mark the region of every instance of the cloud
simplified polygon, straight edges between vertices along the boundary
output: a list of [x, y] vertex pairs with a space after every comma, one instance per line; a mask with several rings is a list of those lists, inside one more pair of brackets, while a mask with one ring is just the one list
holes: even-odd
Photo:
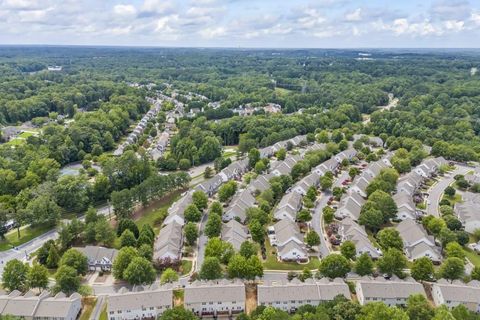
[[208, 28], [204, 29], [199, 32], [202, 37], [206, 39], [210, 39], [223, 36], [227, 33], [225, 28], [223, 27], [217, 27], [215, 28]]
[[131, 17], [135, 16], [137, 12], [136, 8], [132, 5], [127, 5], [119, 4], [114, 6], [113, 10], [115, 14], [120, 16], [123, 17]]
[[348, 21], [353, 22], [357, 22], [362, 20], [362, 9], [360, 8], [358, 8], [352, 12], [347, 13], [345, 16], [345, 20]]
[[465, 26], [465, 22], [463, 21], [451, 20], [447, 20], [449, 21], [445, 21], [444, 25], [446, 29], [446, 30], [456, 32], [462, 31], [463, 30]]

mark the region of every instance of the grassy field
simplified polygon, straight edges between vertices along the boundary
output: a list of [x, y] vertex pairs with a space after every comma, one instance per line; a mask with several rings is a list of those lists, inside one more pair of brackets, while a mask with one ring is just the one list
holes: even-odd
[[286, 270], [301, 271], [306, 267], [310, 269], [317, 269], [320, 263], [319, 259], [315, 257], [311, 257], [309, 264], [301, 264], [294, 262], [284, 262], [278, 261], [275, 253], [272, 253], [276, 250], [271, 247], [267, 240], [266, 246], [267, 258], [263, 263], [264, 269], [269, 270]]
[[88, 297], [90, 298], [84, 298], [83, 303], [83, 310], [79, 320], [86, 320], [90, 319], [91, 315], [92, 312], [95, 306], [97, 301], [96, 298], [92, 297]]
[[444, 193], [442, 200], [445, 199], [449, 201], [451, 205], [455, 205], [457, 203], [462, 201], [462, 198], [460, 194], [456, 194], [452, 197], [445, 194]]
[[193, 263], [191, 260], [182, 260], [182, 269], [181, 276], [186, 275], [191, 271]]
[[50, 226], [39, 225], [41, 226], [30, 227], [30, 226], [21, 229], [20, 234], [20, 238], [18, 238], [17, 229], [13, 230], [6, 234], [5, 240], [0, 241], [0, 251], [5, 251], [17, 246], [18, 246], [31, 240], [34, 238], [39, 236], [46, 232], [50, 231], [53, 228]]

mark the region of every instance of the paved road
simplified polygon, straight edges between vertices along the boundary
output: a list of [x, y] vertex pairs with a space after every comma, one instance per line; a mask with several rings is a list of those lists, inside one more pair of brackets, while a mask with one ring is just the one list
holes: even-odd
[[[323, 224], [323, 207], [327, 206], [328, 200], [332, 195], [331, 191], [326, 191], [322, 193], [315, 206], [311, 224], [313, 229], [320, 235], [319, 256], [323, 257], [327, 256], [330, 252], [329, 247], [325, 238]], [[348, 171], [343, 171], [334, 182], [332, 189], [335, 187], [341, 187], [343, 181], [349, 178]]]
[[465, 166], [457, 164], [455, 169], [451, 172], [446, 174], [436, 183], [428, 190], [427, 205], [426, 211], [428, 215], [440, 216], [439, 209], [439, 203], [442, 197], [444, 190], [450, 185], [454, 182], [454, 176], [460, 174], [465, 174], [472, 170], [472, 168]]

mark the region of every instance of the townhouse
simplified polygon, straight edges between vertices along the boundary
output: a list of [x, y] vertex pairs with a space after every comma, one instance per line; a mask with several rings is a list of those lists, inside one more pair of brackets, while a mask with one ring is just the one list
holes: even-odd
[[352, 193], [355, 192], [359, 193], [363, 197], [367, 197], [366, 189], [376, 176], [378, 176], [382, 170], [387, 168], [391, 166], [391, 164], [387, 156], [377, 161], [370, 163], [359, 176], [357, 176], [353, 182], [351, 187]]
[[313, 173], [314, 172], [321, 176], [325, 175], [328, 172], [335, 172], [335, 171], [339, 166], [339, 162], [334, 158], [330, 158], [317, 166], [313, 169]]
[[112, 269], [113, 263], [118, 253], [117, 249], [101, 247], [99, 246], [87, 246], [85, 247], [75, 247], [75, 249], [82, 253], [87, 257], [89, 270], [92, 271], [96, 271], [98, 267], [103, 271], [109, 271]]
[[176, 260], [181, 258], [181, 254], [183, 241], [182, 232], [182, 225], [176, 222], [177, 221], [173, 221], [162, 228], [159, 235], [156, 240], [154, 246], [154, 254], [153, 256], [154, 260], [160, 260], [169, 259]]
[[342, 161], [346, 159], [347, 160], [351, 161], [357, 154], [357, 152], [355, 149], [351, 148], [348, 149], [343, 151], [334, 156], [334, 158], [338, 163], [342, 163]]
[[387, 280], [382, 277], [373, 278], [369, 277], [364, 277], [356, 282], [356, 292], [359, 303], [363, 305], [374, 302], [382, 302], [389, 306], [405, 306], [407, 301], [408, 297], [414, 294], [420, 294], [426, 296], [423, 286], [419, 283], [410, 278], [403, 280], [393, 276], [390, 280]]
[[350, 300], [350, 294], [348, 286], [342, 279], [335, 279], [332, 281], [326, 278], [323, 278], [316, 281], [312, 279], [308, 279], [303, 283], [296, 279], [289, 282], [281, 281], [267, 281], [257, 286], [257, 306], [271, 306], [283, 310], [287, 312], [291, 312], [304, 305], [309, 305], [316, 306], [321, 303], [333, 300], [336, 296], [343, 296]]
[[440, 166], [448, 164], [448, 162], [442, 157], [439, 157], [435, 158], [431, 158], [424, 160], [421, 164], [414, 168], [414, 171], [420, 175], [426, 178], [430, 178], [431, 176], [437, 172], [440, 167]]
[[480, 184], [480, 167], [475, 167], [473, 170], [473, 172], [468, 172], [470, 173], [465, 174], [465, 180], [469, 182], [470, 185], [479, 184]]
[[356, 221], [359, 219], [360, 214], [362, 206], [366, 203], [365, 199], [358, 193], [348, 191], [346, 195], [342, 198], [338, 208], [335, 213], [335, 217], [340, 220], [348, 217]]
[[460, 305], [464, 305], [468, 310], [475, 312], [480, 312], [480, 282], [475, 280], [471, 281], [468, 283], [464, 283], [458, 280], [455, 280], [451, 283], [444, 279], [441, 279], [432, 285], [432, 295], [434, 303], [438, 306], [445, 305], [450, 308]]
[[480, 210], [477, 209], [480, 205], [480, 195], [469, 192], [464, 192], [463, 197], [464, 202], [459, 202], [454, 205], [454, 211], [457, 216], [464, 226], [466, 231], [472, 234], [475, 230], [480, 228]]
[[283, 197], [277, 206], [275, 210], [273, 215], [276, 220], [288, 219], [295, 222], [297, 212], [301, 209], [302, 205], [302, 194], [295, 192], [289, 192]]
[[249, 189], [243, 189], [243, 190], [236, 192], [229, 205], [229, 206], [222, 216], [222, 220], [226, 222], [236, 218], [240, 219], [243, 223], [247, 218], [246, 214], [246, 210], [254, 206], [256, 201]]
[[248, 240], [250, 237], [247, 227], [235, 220], [230, 220], [230, 221], [222, 225], [221, 236], [221, 240], [231, 243], [236, 251], [239, 251], [242, 243]]
[[218, 190], [223, 183], [225, 182], [223, 177], [219, 173], [211, 178], [197, 185], [194, 189], [196, 191], [202, 191], [210, 197], [214, 195]]
[[249, 184], [249, 190], [253, 193], [260, 193], [270, 188], [270, 184], [269, 179], [273, 176], [269, 174], [263, 174], [265, 175], [260, 175], [254, 180]]
[[405, 254], [409, 260], [413, 261], [422, 257], [428, 257], [435, 263], [441, 263], [441, 250], [435, 243], [433, 236], [428, 235], [425, 229], [413, 219], [407, 218], [397, 225], [396, 229], [399, 233], [403, 241]]
[[404, 176], [399, 178], [397, 185], [397, 193], [403, 193], [408, 195], [412, 197], [421, 185], [424, 180], [424, 177], [416, 172], [417, 171], [411, 171], [405, 175]]
[[243, 160], [239, 160], [232, 163], [228, 166], [220, 171], [219, 176], [222, 178], [223, 182], [227, 182], [227, 181], [235, 179], [239, 179], [244, 173], [248, 171], [249, 164], [248, 163], [248, 159], [241, 159]]
[[67, 297], [64, 293], [59, 293], [52, 297], [48, 291], [43, 291], [38, 297], [33, 291], [29, 291], [23, 295], [20, 291], [15, 290], [7, 294], [4, 292], [0, 292], [0, 315], [9, 315], [23, 319], [44, 320], [76, 320], [82, 308], [81, 297], [78, 293], [74, 293]]
[[297, 193], [301, 195], [305, 195], [310, 187], [318, 187], [320, 180], [320, 176], [317, 172], [312, 172], [299, 181], [293, 186], [292, 190]]
[[171, 205], [167, 211], [168, 214], [163, 223], [165, 225], [175, 222], [183, 226], [185, 224], [184, 217], [184, 211], [189, 205], [193, 203], [193, 192], [189, 191], [184, 194], [181, 198]]
[[285, 261], [304, 261], [308, 259], [308, 252], [303, 242], [304, 236], [300, 231], [296, 223], [289, 219], [285, 219], [278, 222], [272, 227], [273, 233], [270, 237], [271, 246], [276, 246], [278, 259]]
[[340, 236], [342, 242], [349, 240], [355, 244], [356, 252], [357, 257], [366, 252], [372, 259], [378, 259], [382, 254], [381, 250], [373, 245], [369, 239], [366, 231], [364, 227], [360, 225], [351, 218], [347, 217], [341, 221], [339, 226], [338, 233]]
[[165, 311], [173, 307], [173, 292], [170, 286], [157, 287], [156, 285], [144, 288], [142, 287], [136, 289], [139, 291], [129, 291], [125, 288], [121, 288], [118, 293], [107, 295], [107, 314], [109, 320], [123, 320], [146, 319], [155, 319]]
[[416, 206], [411, 195], [405, 192], [397, 192], [393, 197], [393, 199], [396, 205], [398, 210], [396, 215], [397, 219], [403, 220], [408, 219], [414, 219], [417, 217], [417, 213]]
[[289, 155], [284, 161], [280, 162], [271, 170], [271, 174], [275, 176], [285, 175], [289, 175], [291, 172], [293, 167], [296, 163], [302, 159], [301, 156], [297, 155]]
[[207, 316], [230, 315], [239, 313], [245, 311], [245, 299], [246, 301], [245, 287], [244, 283], [240, 281], [236, 281], [232, 282], [225, 279], [217, 281], [210, 281], [206, 282], [200, 281], [196, 281], [186, 286], [184, 292], [184, 305], [185, 309], [189, 310], [200, 316]]

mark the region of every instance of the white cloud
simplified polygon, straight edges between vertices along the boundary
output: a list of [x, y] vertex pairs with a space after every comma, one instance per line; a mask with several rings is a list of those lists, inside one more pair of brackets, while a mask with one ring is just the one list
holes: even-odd
[[472, 12], [471, 15], [470, 20], [475, 23], [475, 24], [480, 26], [480, 12]]
[[113, 10], [115, 14], [124, 17], [131, 17], [135, 16], [137, 12], [136, 8], [132, 5], [127, 5], [119, 4], [114, 6]]
[[449, 31], [458, 32], [464, 29], [465, 25], [465, 23], [464, 21], [448, 20], [449, 21], [445, 21], [444, 24], [445, 28]]
[[206, 39], [210, 39], [223, 36], [227, 33], [225, 28], [223, 27], [216, 27], [214, 28], [207, 28], [200, 31], [199, 33], [202, 37]]
[[161, 14], [169, 12], [174, 9], [174, 5], [171, 1], [167, 0], [144, 0], [143, 5], [142, 3], [141, 9], [143, 12], [150, 13], [154, 13]]
[[300, 26], [306, 29], [311, 29], [319, 26], [324, 24], [327, 20], [317, 9], [311, 8], [307, 8], [309, 9], [304, 10], [303, 14], [304, 15], [297, 19]]
[[362, 9], [360, 8], [358, 8], [352, 12], [347, 13], [345, 16], [345, 20], [348, 21], [353, 22], [357, 22], [362, 20]]

